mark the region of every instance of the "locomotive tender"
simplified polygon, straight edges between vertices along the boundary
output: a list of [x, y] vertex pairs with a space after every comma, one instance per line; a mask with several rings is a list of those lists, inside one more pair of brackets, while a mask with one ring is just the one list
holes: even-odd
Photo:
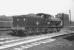
[[62, 26], [62, 21], [58, 18], [53, 18], [52, 16], [48, 16], [48, 18], [44, 18], [46, 17], [42, 15], [43, 16], [33, 15], [34, 16], [30, 15], [20, 15], [18, 16], [13, 16], [13, 27], [12, 25], [11, 29], [13, 33], [13, 34], [21, 36], [22, 35], [26, 35], [26, 36], [30, 35], [34, 35], [45, 34], [53, 32], [57, 32], [61, 30]]

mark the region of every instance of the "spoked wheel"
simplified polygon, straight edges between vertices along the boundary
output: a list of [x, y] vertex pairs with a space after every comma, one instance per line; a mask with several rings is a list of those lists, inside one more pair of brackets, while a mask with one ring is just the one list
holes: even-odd
[[20, 37], [25, 36], [24, 31], [22, 30], [13, 30], [11, 34], [13, 36], [22, 36]]
[[57, 32], [57, 29], [55, 28], [53, 28], [53, 32]]
[[53, 28], [47, 28], [47, 33], [53, 33], [54, 32]]
[[25, 36], [24, 31], [22, 30], [18, 30], [16, 34], [19, 36]]
[[12, 33], [11, 31], [10, 35], [15, 36], [17, 35], [17, 31], [16, 30], [12, 30]]
[[57, 32], [61, 31], [60, 30], [60, 28], [57, 28]]

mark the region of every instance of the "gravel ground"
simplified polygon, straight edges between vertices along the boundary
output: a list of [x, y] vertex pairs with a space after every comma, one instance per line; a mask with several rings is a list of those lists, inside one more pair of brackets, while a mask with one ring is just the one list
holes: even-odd
[[66, 36], [58, 36], [60, 37], [55, 37], [56, 40], [52, 42], [44, 44], [42, 44], [38, 46], [33, 47], [26, 50], [74, 50], [74, 40], [71, 41], [64, 38], [64, 37], [68, 37]]
[[64, 39], [57, 39], [56, 41], [44, 44], [42, 44], [38, 46], [27, 49], [25, 50], [74, 50], [74, 47], [72, 43], [71, 42]]
[[[60, 37], [60, 36], [56, 38], [55, 36], [55, 39], [56, 39], [55, 41], [49, 43], [43, 44], [28, 49], [24, 49], [24, 50], [74, 50], [74, 41], [69, 41], [70, 40], [64, 39], [63, 36]], [[4, 35], [2, 34], [3, 36], [6, 36], [5, 34]], [[0, 33], [1, 33], [1, 32]], [[3, 32], [2, 33], [3, 33]], [[6, 33], [6, 32], [5, 32]]]

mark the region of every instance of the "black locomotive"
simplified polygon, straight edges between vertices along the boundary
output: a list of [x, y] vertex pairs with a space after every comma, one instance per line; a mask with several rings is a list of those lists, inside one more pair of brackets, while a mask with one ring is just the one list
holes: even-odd
[[53, 16], [47, 16], [47, 17], [43, 15], [45, 14], [40, 15], [38, 14], [36, 15], [25, 15], [13, 16], [13, 25], [10, 30], [12, 30], [13, 33], [12, 34], [21, 36], [22, 35], [28, 36], [29, 35], [37, 35], [50, 33], [57, 32], [61, 30], [62, 26], [62, 21], [60, 19], [52, 17]]

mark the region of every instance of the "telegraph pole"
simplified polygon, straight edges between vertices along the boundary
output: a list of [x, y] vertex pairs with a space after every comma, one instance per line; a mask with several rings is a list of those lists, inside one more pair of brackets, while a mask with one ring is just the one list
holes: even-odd
[[71, 27], [71, 10], [69, 10], [69, 17], [70, 19], [69, 18], [70, 25]]

